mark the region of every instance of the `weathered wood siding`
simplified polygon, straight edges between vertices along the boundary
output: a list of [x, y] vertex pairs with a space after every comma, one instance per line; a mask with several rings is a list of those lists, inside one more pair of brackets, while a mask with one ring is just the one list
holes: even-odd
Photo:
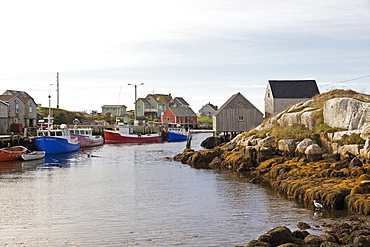
[[213, 117], [214, 130], [218, 132], [239, 132], [248, 131], [254, 127], [262, 123], [263, 119], [263, 114], [252, 104], [242, 95], [239, 93], [234, 95], [217, 111]]
[[5, 103], [1, 102], [0, 103], [0, 134], [7, 134], [8, 132], [8, 119], [9, 105]]
[[[213, 118], [214, 124], [214, 129], [218, 132], [237, 132], [248, 131], [258, 125], [262, 123], [263, 117], [262, 113], [257, 110], [253, 109], [228, 109], [223, 111], [219, 114]], [[239, 120], [239, 117], [243, 117], [243, 121]]]

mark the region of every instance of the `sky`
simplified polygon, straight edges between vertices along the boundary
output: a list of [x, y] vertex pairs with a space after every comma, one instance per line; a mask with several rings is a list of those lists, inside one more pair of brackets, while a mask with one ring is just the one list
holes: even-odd
[[268, 80], [315, 79], [321, 93], [334, 89], [350, 89], [370, 95], [370, 0], [364, 0], [266, 0], [262, 1], [242, 0], [134, 0], [112, 0], [98, 1], [94, 0], [34, 1], [0, 1], [0, 93], [10, 90], [27, 91], [41, 106], [49, 106], [48, 96], [51, 95], [51, 107], [57, 107], [57, 73], [59, 73], [59, 107], [71, 111], [101, 111], [101, 105], [122, 104], [127, 106], [128, 110], [134, 109], [135, 89], [133, 85], [137, 85], [137, 97], [142, 98], [151, 93], [166, 94], [184, 98], [196, 113], [207, 102], [220, 107], [234, 94], [240, 92], [263, 113], [264, 111], [264, 95]]

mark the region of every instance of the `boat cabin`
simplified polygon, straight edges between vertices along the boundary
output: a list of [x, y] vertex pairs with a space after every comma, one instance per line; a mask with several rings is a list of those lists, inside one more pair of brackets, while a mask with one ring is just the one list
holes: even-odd
[[128, 125], [118, 124], [118, 126], [116, 126], [116, 130], [120, 133], [118, 134], [125, 135], [130, 135], [134, 134], [133, 127]]
[[70, 132], [71, 134], [78, 135], [91, 136], [92, 134], [92, 129], [71, 129]]
[[63, 136], [70, 136], [70, 134], [69, 130], [65, 129], [61, 130], [57, 129], [55, 130], [51, 130], [45, 129], [47, 130], [38, 130], [37, 132], [37, 136], [41, 137], [42, 136], [51, 136], [53, 137], [58, 136], [62, 137]]

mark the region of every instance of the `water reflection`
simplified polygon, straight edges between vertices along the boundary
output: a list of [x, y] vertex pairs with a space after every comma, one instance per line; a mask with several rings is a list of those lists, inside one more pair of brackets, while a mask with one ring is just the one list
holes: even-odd
[[[0, 193], [2, 197], [0, 208], [2, 215], [0, 219], [2, 244], [10, 246], [130, 246], [134, 245], [147, 246], [228, 246], [243, 245], [279, 224], [295, 228], [300, 220], [316, 226], [325, 215], [313, 216], [314, 211], [286, 198], [276, 195], [270, 188], [249, 183], [247, 178], [239, 174], [210, 170], [192, 169], [187, 165], [165, 159], [183, 151], [185, 143], [159, 143], [135, 145], [106, 145], [67, 154], [45, 156], [44, 160], [39, 160], [34, 163], [25, 162], [15, 163], [7, 170], [0, 171]], [[195, 135], [192, 145], [194, 149], [200, 149], [199, 144], [204, 138]]]

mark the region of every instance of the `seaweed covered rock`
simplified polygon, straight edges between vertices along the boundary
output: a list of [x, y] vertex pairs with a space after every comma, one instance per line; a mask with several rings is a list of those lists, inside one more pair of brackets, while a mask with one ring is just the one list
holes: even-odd
[[187, 161], [187, 165], [188, 164], [194, 168], [210, 168], [209, 165], [214, 158], [220, 155], [220, 150], [218, 149], [208, 149], [204, 150], [200, 150], [192, 155], [191, 155]]
[[221, 136], [211, 136], [202, 141], [201, 146], [205, 148], [210, 149], [220, 145], [223, 143], [227, 142], [226, 141], [225, 137]]
[[290, 229], [284, 226], [279, 226], [281, 227], [277, 227], [269, 231], [265, 234], [260, 236], [257, 240], [263, 242], [269, 243], [271, 246], [276, 247], [282, 244], [290, 243], [294, 243], [295, 240]]
[[179, 161], [184, 164], [187, 164], [188, 159], [194, 154], [195, 154], [195, 151], [192, 149], [185, 149], [183, 152], [174, 156], [174, 160]]

